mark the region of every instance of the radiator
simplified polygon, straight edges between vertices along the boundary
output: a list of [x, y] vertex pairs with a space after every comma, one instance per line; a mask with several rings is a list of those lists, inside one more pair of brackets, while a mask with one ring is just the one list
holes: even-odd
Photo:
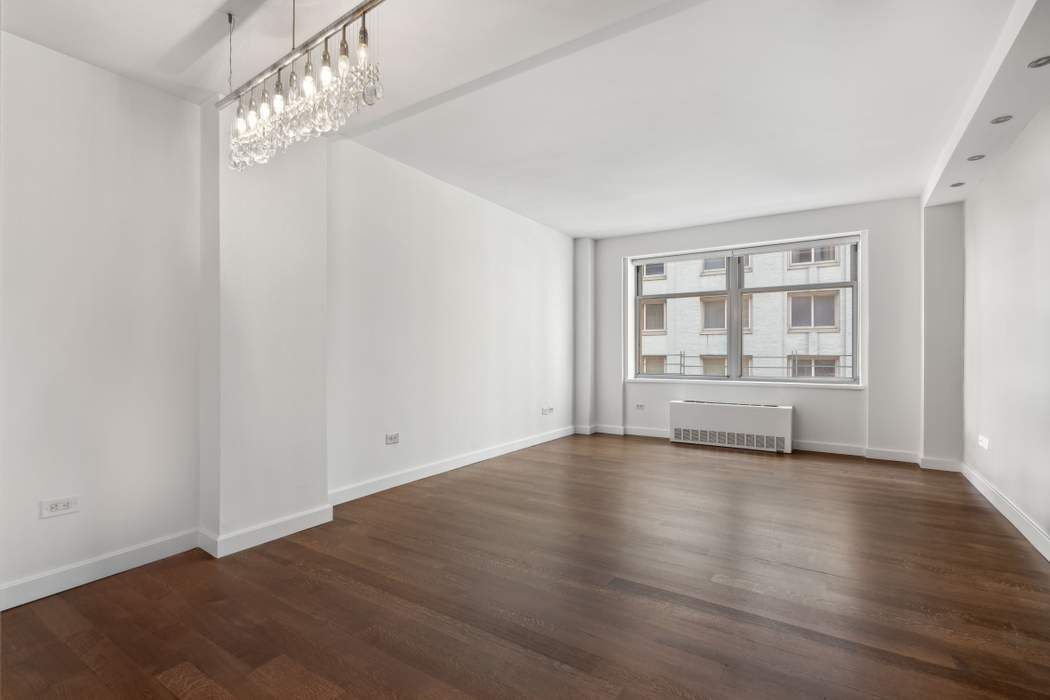
[[730, 447], [788, 453], [792, 452], [792, 430], [793, 406], [785, 406], [682, 400], [670, 401], [670, 438], [672, 442]]

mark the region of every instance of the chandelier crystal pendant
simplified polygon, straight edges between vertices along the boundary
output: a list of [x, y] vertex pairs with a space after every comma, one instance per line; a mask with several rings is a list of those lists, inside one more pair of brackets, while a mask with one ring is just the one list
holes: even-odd
[[[293, 0], [293, 50], [236, 90], [232, 89], [232, 49], [233, 15], [228, 15], [230, 35], [230, 91], [216, 104], [219, 109], [236, 102], [237, 110], [230, 136], [229, 167], [242, 172], [251, 165], [263, 164], [290, 146], [340, 129], [360, 109], [376, 104], [383, 96], [379, 67], [370, 46], [365, 14], [384, 0], [367, 0], [298, 46], [294, 45], [295, 4]], [[346, 29], [359, 19], [360, 25], [357, 36], [356, 61], [351, 59]], [[328, 45], [329, 37], [341, 35], [338, 60], [334, 71]], [[320, 70], [315, 71], [312, 53], [322, 46]], [[287, 70], [287, 92], [283, 79]]]

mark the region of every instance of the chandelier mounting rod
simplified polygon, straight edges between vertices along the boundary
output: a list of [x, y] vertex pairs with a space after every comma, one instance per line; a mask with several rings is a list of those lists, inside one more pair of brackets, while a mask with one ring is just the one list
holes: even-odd
[[272, 64], [238, 87], [219, 99], [216, 103], [216, 108], [221, 109], [237, 101], [243, 95], [261, 84], [267, 79], [303, 56], [308, 52], [322, 44], [325, 39], [339, 31], [342, 27], [355, 21], [385, 1], [383, 0], [365, 0], [338, 18], [294, 48]]

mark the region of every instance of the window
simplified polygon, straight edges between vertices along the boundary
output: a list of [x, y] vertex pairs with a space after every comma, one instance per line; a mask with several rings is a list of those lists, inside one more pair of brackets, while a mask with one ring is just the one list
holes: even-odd
[[791, 265], [795, 266], [800, 265], [808, 265], [824, 263], [832, 263], [837, 260], [836, 253], [836, 245], [805, 248], [797, 248], [791, 251]]
[[647, 374], [664, 374], [666, 370], [666, 357], [661, 355], [648, 355], [642, 357], [642, 373]]
[[790, 317], [790, 329], [832, 329], [836, 328], [838, 291], [822, 293], [794, 293], [789, 295], [790, 303], [789, 309]]
[[702, 259], [702, 274], [725, 274], [727, 257], [710, 257]]
[[701, 299], [702, 315], [702, 332], [724, 332], [726, 329], [726, 297], [714, 297]]
[[[648, 258], [633, 263], [635, 334], [632, 366], [638, 376], [696, 379], [744, 379], [748, 381], [803, 381], [813, 383], [857, 382], [859, 378], [858, 280], [860, 236], [844, 235], [788, 244], [765, 244], [747, 248]], [[652, 284], [649, 278], [662, 272], [666, 277]]]
[[644, 265], [644, 278], [649, 279], [654, 279], [665, 278], [665, 267], [663, 263], [653, 263]]
[[790, 366], [793, 377], [836, 377], [838, 368], [838, 356], [794, 356], [791, 360]]
[[643, 333], [652, 334], [662, 334], [666, 332], [665, 325], [665, 302], [660, 301], [645, 302], [642, 306], [643, 312], [642, 317], [643, 321], [642, 326]]
[[703, 375], [708, 376], [717, 376], [722, 377], [727, 376], [727, 358], [724, 356], [712, 356], [706, 355], [701, 358], [702, 361]]

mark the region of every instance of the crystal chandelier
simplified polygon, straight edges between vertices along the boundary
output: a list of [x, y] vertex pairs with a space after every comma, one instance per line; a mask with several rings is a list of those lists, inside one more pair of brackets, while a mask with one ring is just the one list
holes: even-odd
[[[239, 172], [254, 164], [263, 164], [292, 144], [311, 139], [341, 128], [351, 116], [363, 107], [374, 105], [383, 95], [379, 69], [370, 50], [366, 14], [384, 0], [366, 0], [297, 47], [295, 44], [295, 0], [293, 0], [292, 20], [293, 50], [236, 90], [232, 89], [232, 49], [233, 15], [227, 14], [230, 32], [230, 92], [216, 104], [219, 109], [236, 102], [237, 110], [230, 135], [229, 166]], [[356, 45], [352, 56], [346, 32], [359, 18]], [[328, 42], [339, 34], [339, 56], [333, 64]], [[320, 69], [315, 71], [313, 61], [314, 50], [323, 46]], [[297, 65], [302, 62], [301, 78]]]

